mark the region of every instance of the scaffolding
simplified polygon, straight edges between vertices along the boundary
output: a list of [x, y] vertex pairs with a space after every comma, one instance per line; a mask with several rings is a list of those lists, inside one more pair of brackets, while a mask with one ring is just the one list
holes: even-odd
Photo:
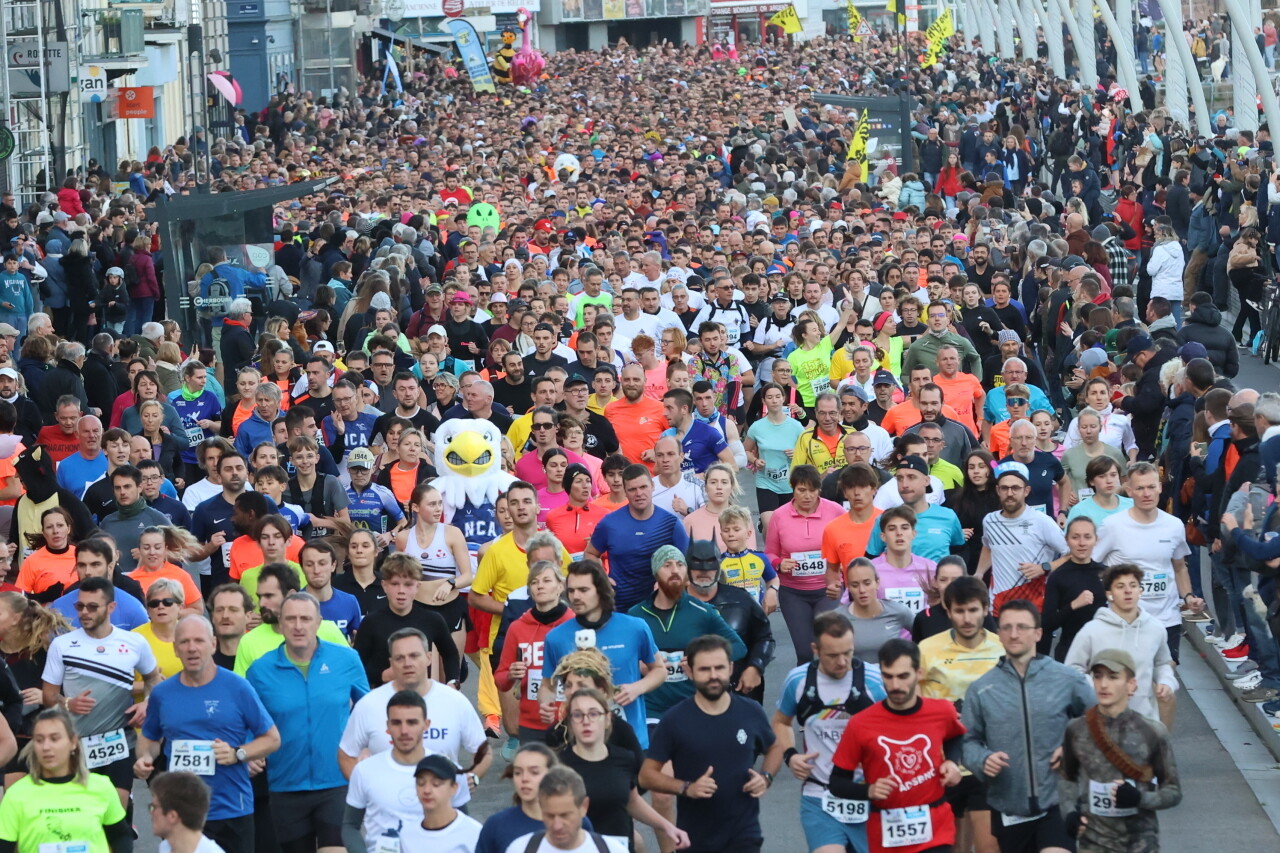
[[[20, 204], [36, 201], [51, 182], [52, 151], [48, 123], [50, 69], [45, 52], [47, 41], [41, 0], [6, 0], [0, 7], [0, 41], [4, 48], [0, 63], [0, 95], [4, 110], [0, 120], [14, 135], [14, 152], [0, 170], [6, 189], [13, 191]], [[33, 44], [37, 52], [34, 61], [23, 58], [24, 53], [29, 56]]]

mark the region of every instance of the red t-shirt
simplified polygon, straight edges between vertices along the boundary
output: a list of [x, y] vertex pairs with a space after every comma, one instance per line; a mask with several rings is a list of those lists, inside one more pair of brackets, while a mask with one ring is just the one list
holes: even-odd
[[[950, 805], [946, 802], [941, 770], [944, 742], [964, 734], [965, 730], [952, 703], [942, 699], [922, 698], [918, 709], [909, 713], [898, 713], [890, 710], [881, 702], [858, 713], [849, 721], [833, 757], [834, 766], [852, 771], [861, 766], [868, 785], [888, 776], [897, 779], [898, 787], [886, 800], [876, 801], [867, 826], [869, 849], [873, 852], [912, 853], [955, 843], [955, 821]], [[881, 811], [940, 802], [931, 809], [932, 839], [920, 844], [886, 848], [882, 844]]]

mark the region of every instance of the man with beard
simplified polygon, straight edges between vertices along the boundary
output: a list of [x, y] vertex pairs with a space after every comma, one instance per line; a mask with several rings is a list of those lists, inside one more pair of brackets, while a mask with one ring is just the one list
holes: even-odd
[[[570, 377], [565, 380], [563, 390], [563, 411], [584, 425], [583, 449], [588, 453], [602, 460], [617, 452], [619, 446], [618, 439], [613, 427], [603, 415], [592, 411], [587, 407], [590, 391], [590, 380], [571, 373]], [[581, 347], [581, 336], [578, 343]]]
[[[874, 853], [890, 850], [917, 853], [930, 850], [950, 850], [956, 836], [953, 812], [945, 798], [946, 788], [956, 786], [962, 775], [956, 760], [945, 756], [959, 756], [964, 729], [954, 705], [949, 701], [921, 697], [918, 687], [922, 677], [920, 649], [908, 640], [894, 638], [879, 649], [878, 658], [886, 699], [856, 714], [846, 728], [835, 751], [829, 789], [832, 795], [844, 799], [873, 802], [867, 826], [869, 849]], [[865, 781], [855, 782], [854, 772], [861, 767]]]
[[240, 642], [249, 629], [249, 623], [255, 608], [253, 599], [243, 587], [233, 582], [216, 588], [206, 602], [216, 640], [213, 656], [215, 663], [224, 669], [234, 671], [235, 658]]
[[[566, 584], [567, 597], [575, 618], [552, 629], [544, 638], [542, 675], [544, 680], [552, 679], [561, 658], [579, 648], [598, 648], [609, 660], [613, 671], [616, 691], [613, 698], [634, 730], [641, 748], [649, 746], [645, 695], [660, 687], [667, 677], [667, 663], [645, 621], [629, 615], [615, 612], [613, 587], [601, 564], [592, 558], [570, 564]], [[540, 691], [541, 716], [548, 721], [554, 718], [555, 691]], [[641, 676], [640, 663], [649, 667], [647, 674]]]
[[218, 475], [221, 481], [221, 493], [213, 496], [197, 506], [192, 513], [192, 532], [204, 546], [191, 559], [196, 560], [210, 558], [210, 573], [201, 576], [202, 594], [206, 596], [214, 587], [230, 580], [229, 561], [230, 547], [236, 533], [232, 520], [236, 499], [246, 488], [248, 469], [246, 457], [232, 450], [217, 459]]
[[953, 409], [943, 402], [944, 398], [942, 389], [934, 383], [930, 382], [923, 385], [917, 393], [916, 404], [920, 414], [919, 422], [905, 430], [906, 433], [918, 433], [924, 424], [929, 424], [941, 430], [943, 440], [940, 448], [936, 443], [930, 443], [934, 447], [938, 447], [937, 455], [958, 468], [964, 464], [964, 460], [968, 453], [977, 446], [977, 437], [963, 423], [948, 415]]
[[689, 572], [684, 553], [673, 545], [664, 545], [655, 551], [650, 560], [656, 589], [649, 598], [631, 608], [628, 614], [646, 622], [654, 638], [667, 671], [666, 681], [650, 694], [646, 701], [648, 720], [652, 725], [660, 720], [668, 709], [693, 695], [693, 690], [681, 665], [685, 647], [695, 638], [708, 634], [715, 634], [725, 638], [730, 644], [732, 660], [744, 658], [747, 650], [742, 641], [713, 607], [693, 599], [686, 590]]
[[[689, 834], [694, 851], [731, 850], [758, 853], [764, 844], [759, 817], [759, 799], [767, 792], [782, 761], [782, 749], [761, 706], [731, 691], [732, 654], [729, 642], [720, 636], [709, 635], [696, 638], [684, 649], [683, 674], [693, 682], [695, 694], [671, 708], [653, 732], [653, 739], [639, 777], [639, 784], [655, 792], [679, 796], [677, 826]], [[755, 769], [756, 758], [764, 754], [761, 771]], [[669, 761], [672, 773], [663, 772]]]
[[746, 590], [728, 583], [720, 583], [720, 554], [714, 542], [709, 540], [698, 540], [690, 543], [687, 558], [689, 580], [687, 590], [694, 600], [714, 607], [726, 623], [747, 647], [746, 655], [735, 662], [731, 683], [735, 690], [762, 704], [764, 692], [763, 677], [769, 663], [773, 658], [776, 645], [768, 619], [758, 600]]
[[[271, 563], [263, 567], [258, 578], [257, 593], [261, 624], [246, 633], [240, 640], [236, 653], [234, 670], [237, 675], [245, 675], [252, 664], [284, 643], [285, 638], [280, 621], [281, 608], [286, 598], [301, 588], [296, 572], [289, 565], [282, 563]], [[337, 625], [324, 619], [319, 625], [318, 636], [323, 641], [347, 647], [346, 637]]]
[[982, 577], [991, 569], [991, 590], [997, 609], [1007, 600], [1018, 598], [1043, 602], [1044, 588], [1050, 563], [1069, 551], [1060, 528], [1046, 514], [1026, 505], [1030, 491], [1030, 473], [1025, 465], [1017, 461], [1005, 461], [995, 469], [997, 495], [1000, 501], [1000, 510], [988, 514], [983, 521], [982, 548], [976, 576]]
[[605, 417], [614, 427], [619, 439], [620, 451], [630, 462], [643, 464], [652, 472], [654, 445], [663, 432], [669, 427], [663, 404], [659, 401], [644, 396], [646, 375], [643, 367], [635, 362], [625, 366], [621, 373], [621, 385], [623, 397], [610, 402], [605, 408]]

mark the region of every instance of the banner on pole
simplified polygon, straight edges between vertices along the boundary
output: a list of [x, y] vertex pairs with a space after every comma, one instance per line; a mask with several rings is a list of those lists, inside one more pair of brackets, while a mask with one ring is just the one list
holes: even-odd
[[449, 33], [453, 36], [461, 58], [476, 92], [496, 93], [496, 89], [480, 38], [471, 22], [463, 18], [448, 18], [441, 23], [441, 30]]

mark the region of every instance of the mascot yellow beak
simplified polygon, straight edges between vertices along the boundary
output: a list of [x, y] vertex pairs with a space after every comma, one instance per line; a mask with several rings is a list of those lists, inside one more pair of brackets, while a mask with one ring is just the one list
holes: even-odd
[[449, 469], [460, 476], [469, 478], [480, 476], [492, 468], [496, 461], [489, 445], [479, 432], [467, 431], [456, 436], [445, 449], [445, 462]]

